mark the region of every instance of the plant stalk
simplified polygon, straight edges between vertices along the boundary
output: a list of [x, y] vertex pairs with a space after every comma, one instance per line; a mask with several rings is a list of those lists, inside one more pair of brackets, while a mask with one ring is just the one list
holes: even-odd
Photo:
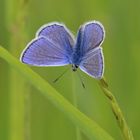
[[[26, 129], [27, 121], [28, 120], [24, 118], [27, 118], [25, 102], [26, 102], [25, 98], [27, 99], [29, 93], [28, 91], [28, 87], [25, 81], [16, 71], [11, 68], [10, 67], [9, 76], [9, 83], [10, 103], [10, 119], [9, 133], [9, 140], [28, 140], [27, 135], [29, 129]], [[25, 46], [27, 37], [27, 34], [25, 29], [27, 9], [27, 4], [28, 6], [27, 0], [6, 0], [6, 20], [7, 28], [9, 31], [9, 49], [12, 54], [16, 57], [19, 58], [21, 51]]]
[[103, 79], [99, 80], [99, 85], [101, 89], [105, 95], [109, 100], [112, 110], [113, 113], [116, 119], [121, 131], [123, 138], [123, 140], [134, 140], [133, 135], [131, 130], [127, 124], [127, 123], [123, 114], [115, 97], [110, 91], [108, 87], [108, 83], [106, 82], [105, 78], [101, 78]]
[[[73, 100], [73, 104], [77, 109], [78, 107], [77, 97], [76, 86], [75, 78], [74, 74], [76, 73], [72, 72], [72, 86]], [[80, 130], [78, 126], [76, 126], [76, 140], [82, 140], [82, 138]]]

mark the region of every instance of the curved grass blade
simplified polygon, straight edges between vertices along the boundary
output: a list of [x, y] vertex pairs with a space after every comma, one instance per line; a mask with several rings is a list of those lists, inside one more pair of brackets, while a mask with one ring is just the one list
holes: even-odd
[[21, 76], [24, 76], [31, 84], [37, 88], [40, 92], [45, 97], [54, 105], [60, 110], [64, 113], [64, 115], [70, 119], [74, 124], [80, 128], [80, 130], [84, 132], [90, 139], [95, 140], [115, 140], [104, 130], [93, 120], [92, 120], [85, 115], [76, 108], [69, 102], [59, 93], [48, 83], [37, 74], [33, 71], [27, 66], [23, 64], [18, 60], [10, 54], [10, 53], [0, 46], [0, 57], [10, 64], [16, 71], [20, 72]]

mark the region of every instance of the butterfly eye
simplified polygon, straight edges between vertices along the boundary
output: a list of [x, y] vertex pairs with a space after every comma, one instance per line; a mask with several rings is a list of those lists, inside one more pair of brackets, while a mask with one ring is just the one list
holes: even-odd
[[78, 65], [72, 64], [72, 69], [73, 71], [77, 71]]

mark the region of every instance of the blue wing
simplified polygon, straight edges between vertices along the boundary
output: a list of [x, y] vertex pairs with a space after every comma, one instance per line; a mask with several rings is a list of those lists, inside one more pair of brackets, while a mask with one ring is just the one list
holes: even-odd
[[[104, 63], [102, 51], [102, 48], [100, 47], [103, 41], [105, 36], [105, 32], [103, 27], [100, 22], [94, 21], [93, 22], [89, 22], [80, 27], [77, 38], [77, 44], [74, 49], [76, 54], [74, 58], [75, 62], [77, 62], [78, 61], [80, 69], [89, 75], [93, 77], [98, 79], [102, 78], [103, 73], [104, 69]], [[77, 56], [79, 56], [79, 59], [76, 59]]]
[[30, 65], [39, 66], [61, 66], [66, 65], [70, 63], [69, 58], [69, 54], [64, 50], [59, 49], [59, 47], [55, 44], [46, 38], [42, 36], [41, 36], [37, 38], [32, 40], [27, 46], [21, 55], [21, 60], [22, 62]]
[[67, 50], [67, 51], [69, 54], [72, 53], [72, 48], [74, 45], [75, 44], [73, 35], [70, 32], [63, 24], [55, 23], [49, 23], [51, 24], [47, 24], [43, 26], [37, 31], [36, 36], [36, 37], [43, 36], [47, 38], [56, 45], [59, 49], [63, 51], [63, 50]]
[[104, 70], [104, 60], [102, 50], [102, 48], [98, 47], [100, 48], [97, 48], [87, 53], [86, 54], [82, 59], [80, 66], [79, 66], [82, 71], [86, 73], [90, 76], [95, 78], [98, 79], [102, 78]]
[[93, 50], [98, 47], [100, 47], [103, 41], [105, 36], [105, 32], [103, 26], [101, 25], [102, 24], [96, 21], [92, 21], [94, 22], [88, 22], [82, 26], [80, 28], [78, 32], [76, 44], [73, 50], [74, 50], [73, 53], [72, 62], [77, 65], [80, 65], [82, 59], [86, 54], [87, 53]]
[[21, 61], [24, 63], [37, 66], [61, 66], [66, 65], [71, 63], [71, 60], [72, 48], [74, 44], [74, 40], [71, 34], [65, 26], [61, 24], [56, 23], [52, 23], [54, 24], [45, 25], [40, 28], [36, 34], [36, 38], [31, 41], [27, 46], [23, 52], [21, 56]]
[[89, 51], [97, 47], [101, 46], [102, 43], [104, 39], [105, 35], [105, 31], [103, 26], [100, 22], [94, 21], [92, 22], [88, 22], [82, 26], [80, 27], [77, 37], [77, 43], [76, 47], [80, 46], [79, 47], [81, 55], [82, 54], [84, 54]]

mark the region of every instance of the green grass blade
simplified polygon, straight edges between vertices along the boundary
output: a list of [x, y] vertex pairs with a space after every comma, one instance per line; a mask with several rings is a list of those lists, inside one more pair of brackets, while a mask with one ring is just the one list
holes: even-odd
[[11, 65], [11, 67], [15, 68], [16, 71], [20, 72], [21, 76], [24, 76], [26, 79], [27, 80], [39, 90], [44, 96], [45, 97], [54, 105], [65, 114], [65, 116], [69, 118], [72, 122], [82, 130], [90, 139], [95, 140], [113, 140], [113, 138], [104, 130], [93, 120], [89, 119], [87, 116], [82, 113], [77, 109], [70, 103], [60, 94], [51, 86], [37, 74], [34, 72], [27, 66], [21, 63], [9, 53], [4, 48], [0, 47], [0, 57], [4, 59], [6, 61]]
[[[29, 91], [29, 87], [27, 87], [25, 79], [20, 76], [17, 72], [12, 69], [9, 69], [9, 78], [7, 84], [9, 86], [8, 91], [10, 96], [9, 99], [10, 106], [9, 111], [9, 140], [29, 140], [30, 138], [30, 130], [28, 118], [29, 118], [29, 114], [28, 110], [29, 106], [28, 107], [30, 100], [27, 98], [30, 96]], [[9, 37], [8, 44], [10, 52], [16, 57], [18, 57], [26, 43], [27, 37], [28, 37], [26, 25], [26, 20], [28, 12], [28, 6], [29, 4], [27, 0], [5, 0], [5, 22], [7, 29], [9, 32]]]

